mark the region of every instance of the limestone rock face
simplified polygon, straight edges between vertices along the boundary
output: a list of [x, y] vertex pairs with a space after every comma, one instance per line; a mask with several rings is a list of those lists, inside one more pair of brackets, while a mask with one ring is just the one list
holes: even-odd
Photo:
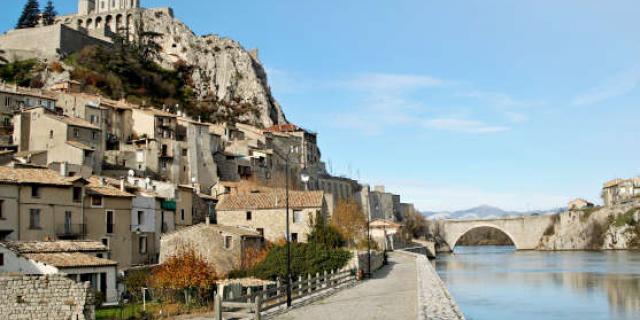
[[158, 62], [165, 67], [172, 67], [177, 62], [181, 60], [194, 67], [192, 77], [194, 86], [200, 97], [215, 95], [218, 100], [227, 101], [233, 100], [252, 103], [260, 110], [259, 115], [246, 115], [237, 120], [267, 127], [276, 124], [286, 123], [286, 118], [280, 106], [272, 95], [267, 80], [267, 75], [257, 55], [257, 51], [247, 51], [235, 40], [224, 38], [214, 35], [198, 36], [186, 25], [173, 17], [169, 9], [148, 9], [141, 12], [144, 30], [156, 32], [162, 35], [157, 41], [163, 49]]
[[[619, 226], [614, 223], [615, 220], [629, 212], [629, 210], [640, 207], [640, 201], [636, 201], [625, 204], [612, 207], [608, 207], [561, 212], [542, 238], [539, 245], [539, 249], [544, 250], [587, 250], [628, 249], [633, 247], [632, 243], [638, 236], [635, 226], [627, 224]], [[637, 212], [633, 218], [633, 223], [637, 224], [640, 219]]]

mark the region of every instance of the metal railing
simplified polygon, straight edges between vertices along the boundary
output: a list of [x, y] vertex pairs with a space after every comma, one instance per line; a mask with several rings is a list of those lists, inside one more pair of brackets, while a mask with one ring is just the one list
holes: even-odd
[[86, 228], [86, 224], [60, 224], [56, 226], [56, 234], [57, 236], [62, 238], [69, 237], [79, 237], [83, 236], [87, 234]]
[[[286, 292], [288, 285], [283, 283], [278, 279], [275, 286], [271, 287], [264, 285], [262, 289], [253, 293], [249, 287], [247, 294], [237, 298], [231, 297], [225, 302], [220, 295], [216, 295], [214, 303], [214, 311], [215, 319], [219, 320], [231, 318], [252, 319], [260, 320], [262, 317], [261, 312], [286, 304], [286, 300], [287, 296]], [[351, 271], [347, 271], [337, 272], [332, 270], [331, 272], [317, 273], [315, 277], [308, 275], [306, 277], [299, 276], [297, 281], [291, 283], [292, 300], [300, 299], [318, 292], [342, 286], [342, 285], [355, 282], [356, 278], [355, 272]]]

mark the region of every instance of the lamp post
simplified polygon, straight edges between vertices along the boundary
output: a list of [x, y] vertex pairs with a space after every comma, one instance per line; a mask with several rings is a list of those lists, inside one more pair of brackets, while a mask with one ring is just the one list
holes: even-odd
[[[297, 149], [295, 147], [291, 146], [286, 155], [281, 154], [274, 146], [274, 153], [278, 156], [285, 161], [285, 199], [286, 221], [286, 249], [287, 253], [286, 260], [287, 265], [286, 294], [286, 303], [288, 308], [291, 307], [292, 302], [291, 281], [291, 250], [290, 227], [290, 219], [289, 196], [289, 178], [290, 174], [289, 169], [289, 165], [291, 153], [296, 152]], [[305, 182], [305, 183], [309, 181], [309, 176], [306, 172], [306, 169], [301, 172], [301, 180]]]

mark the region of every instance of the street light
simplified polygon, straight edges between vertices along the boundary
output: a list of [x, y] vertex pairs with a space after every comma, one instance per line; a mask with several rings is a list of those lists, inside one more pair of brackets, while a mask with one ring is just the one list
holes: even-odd
[[[289, 167], [290, 157], [292, 153], [297, 152], [297, 148], [293, 146], [290, 147], [286, 155], [281, 154], [274, 146], [274, 154], [275, 154], [285, 161], [285, 189], [286, 231], [287, 260], [287, 276], [286, 283], [287, 281], [286, 292], [287, 299], [286, 301], [288, 309], [292, 305], [291, 279], [291, 241], [290, 236], [289, 197], [289, 175], [290, 177]], [[309, 181], [309, 176], [304, 169], [301, 173], [301, 180], [306, 182]]]

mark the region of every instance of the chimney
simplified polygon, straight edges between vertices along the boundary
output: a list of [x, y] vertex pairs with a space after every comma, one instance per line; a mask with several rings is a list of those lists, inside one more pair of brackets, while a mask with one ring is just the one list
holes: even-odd
[[68, 171], [67, 164], [66, 162], [62, 162], [60, 165], [60, 175], [63, 177], [67, 177], [68, 175]]
[[124, 178], [121, 178], [120, 181], [120, 190], [124, 192], [125, 190], [125, 182]]

